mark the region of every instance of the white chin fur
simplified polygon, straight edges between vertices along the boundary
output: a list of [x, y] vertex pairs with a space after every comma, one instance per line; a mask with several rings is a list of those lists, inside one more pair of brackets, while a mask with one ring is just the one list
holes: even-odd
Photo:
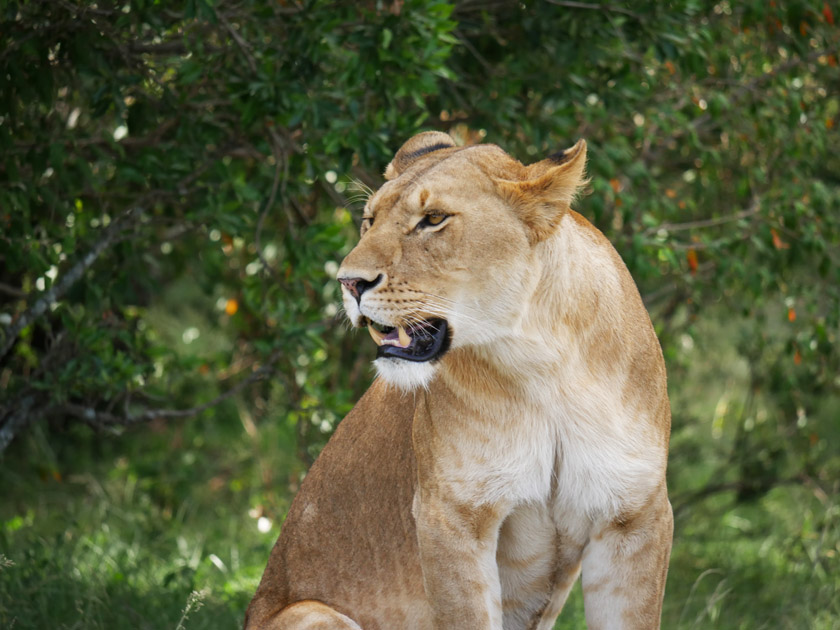
[[374, 361], [374, 365], [377, 371], [377, 375], [382, 378], [388, 383], [404, 391], [411, 391], [421, 388], [427, 388], [434, 376], [437, 367], [429, 362], [415, 362], [392, 358], [379, 358]]

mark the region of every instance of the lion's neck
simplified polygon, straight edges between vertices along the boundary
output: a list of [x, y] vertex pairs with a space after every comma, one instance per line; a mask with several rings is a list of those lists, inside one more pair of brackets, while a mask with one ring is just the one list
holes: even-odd
[[444, 360], [441, 378], [448, 388], [463, 398], [481, 397], [503, 401], [545, 400], [546, 393], [556, 389], [557, 381], [572, 370], [589, 366], [587, 351], [597, 340], [615, 336], [615, 331], [626, 325], [621, 304], [627, 299], [622, 284], [621, 262], [611, 245], [592, 226], [576, 213], [570, 213], [563, 218], [554, 236], [538, 245], [535, 255], [539, 280], [524, 301], [519, 319], [486, 344], [455, 349]]

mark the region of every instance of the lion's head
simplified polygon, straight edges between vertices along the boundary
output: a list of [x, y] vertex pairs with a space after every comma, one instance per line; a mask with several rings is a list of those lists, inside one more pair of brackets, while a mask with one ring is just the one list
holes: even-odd
[[495, 340], [513, 333], [527, 310], [540, 275], [539, 244], [550, 238], [583, 180], [587, 145], [581, 140], [571, 149], [526, 167], [494, 145], [456, 146], [447, 134], [427, 131], [412, 138], [400, 148], [384, 174], [388, 181], [365, 203], [360, 241], [343, 262], [338, 273], [346, 311], [354, 326], [367, 326], [379, 347], [376, 368], [386, 380], [407, 390], [428, 385], [437, 366], [452, 348], [493, 344]]

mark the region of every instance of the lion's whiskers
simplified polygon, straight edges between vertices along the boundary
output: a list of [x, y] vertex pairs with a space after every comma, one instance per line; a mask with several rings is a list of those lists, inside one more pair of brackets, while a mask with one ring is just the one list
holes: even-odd
[[348, 185], [350, 193], [345, 197], [349, 205], [365, 205], [375, 191], [360, 180], [358, 178], [352, 177]]
[[[437, 315], [445, 319], [449, 319], [451, 316], [451, 308], [445, 304], [437, 303], [432, 300], [426, 299], [421, 302], [422, 306]], [[472, 316], [467, 313], [461, 312], [458, 315], [465, 320], [477, 325], [481, 324], [482, 320]]]
[[[456, 307], [460, 310], [464, 310], [472, 311], [477, 314], [480, 314], [478, 310], [466, 304], [456, 302], [455, 300], [431, 293], [422, 291], [418, 291], [421, 295], [432, 298], [440, 302], [440, 306], [444, 307], [444, 308], [450, 305]], [[466, 317], [477, 323], [481, 321], [477, 318], [464, 315]]]

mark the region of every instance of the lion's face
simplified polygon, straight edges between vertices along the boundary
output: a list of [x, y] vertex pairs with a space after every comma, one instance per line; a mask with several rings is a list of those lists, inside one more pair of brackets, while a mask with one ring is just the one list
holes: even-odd
[[541, 239], [528, 217], [533, 208], [523, 208], [520, 187], [531, 172], [492, 144], [458, 149], [445, 134], [433, 133], [417, 135], [400, 150], [385, 175], [391, 179], [370, 198], [364, 210], [360, 241], [343, 262], [337, 275], [343, 286], [343, 303], [354, 326], [367, 326], [379, 348], [375, 366], [385, 379], [407, 390], [428, 384], [449, 349], [472, 345], [492, 344], [494, 340], [513, 331], [526, 308], [539, 275], [533, 247]]

